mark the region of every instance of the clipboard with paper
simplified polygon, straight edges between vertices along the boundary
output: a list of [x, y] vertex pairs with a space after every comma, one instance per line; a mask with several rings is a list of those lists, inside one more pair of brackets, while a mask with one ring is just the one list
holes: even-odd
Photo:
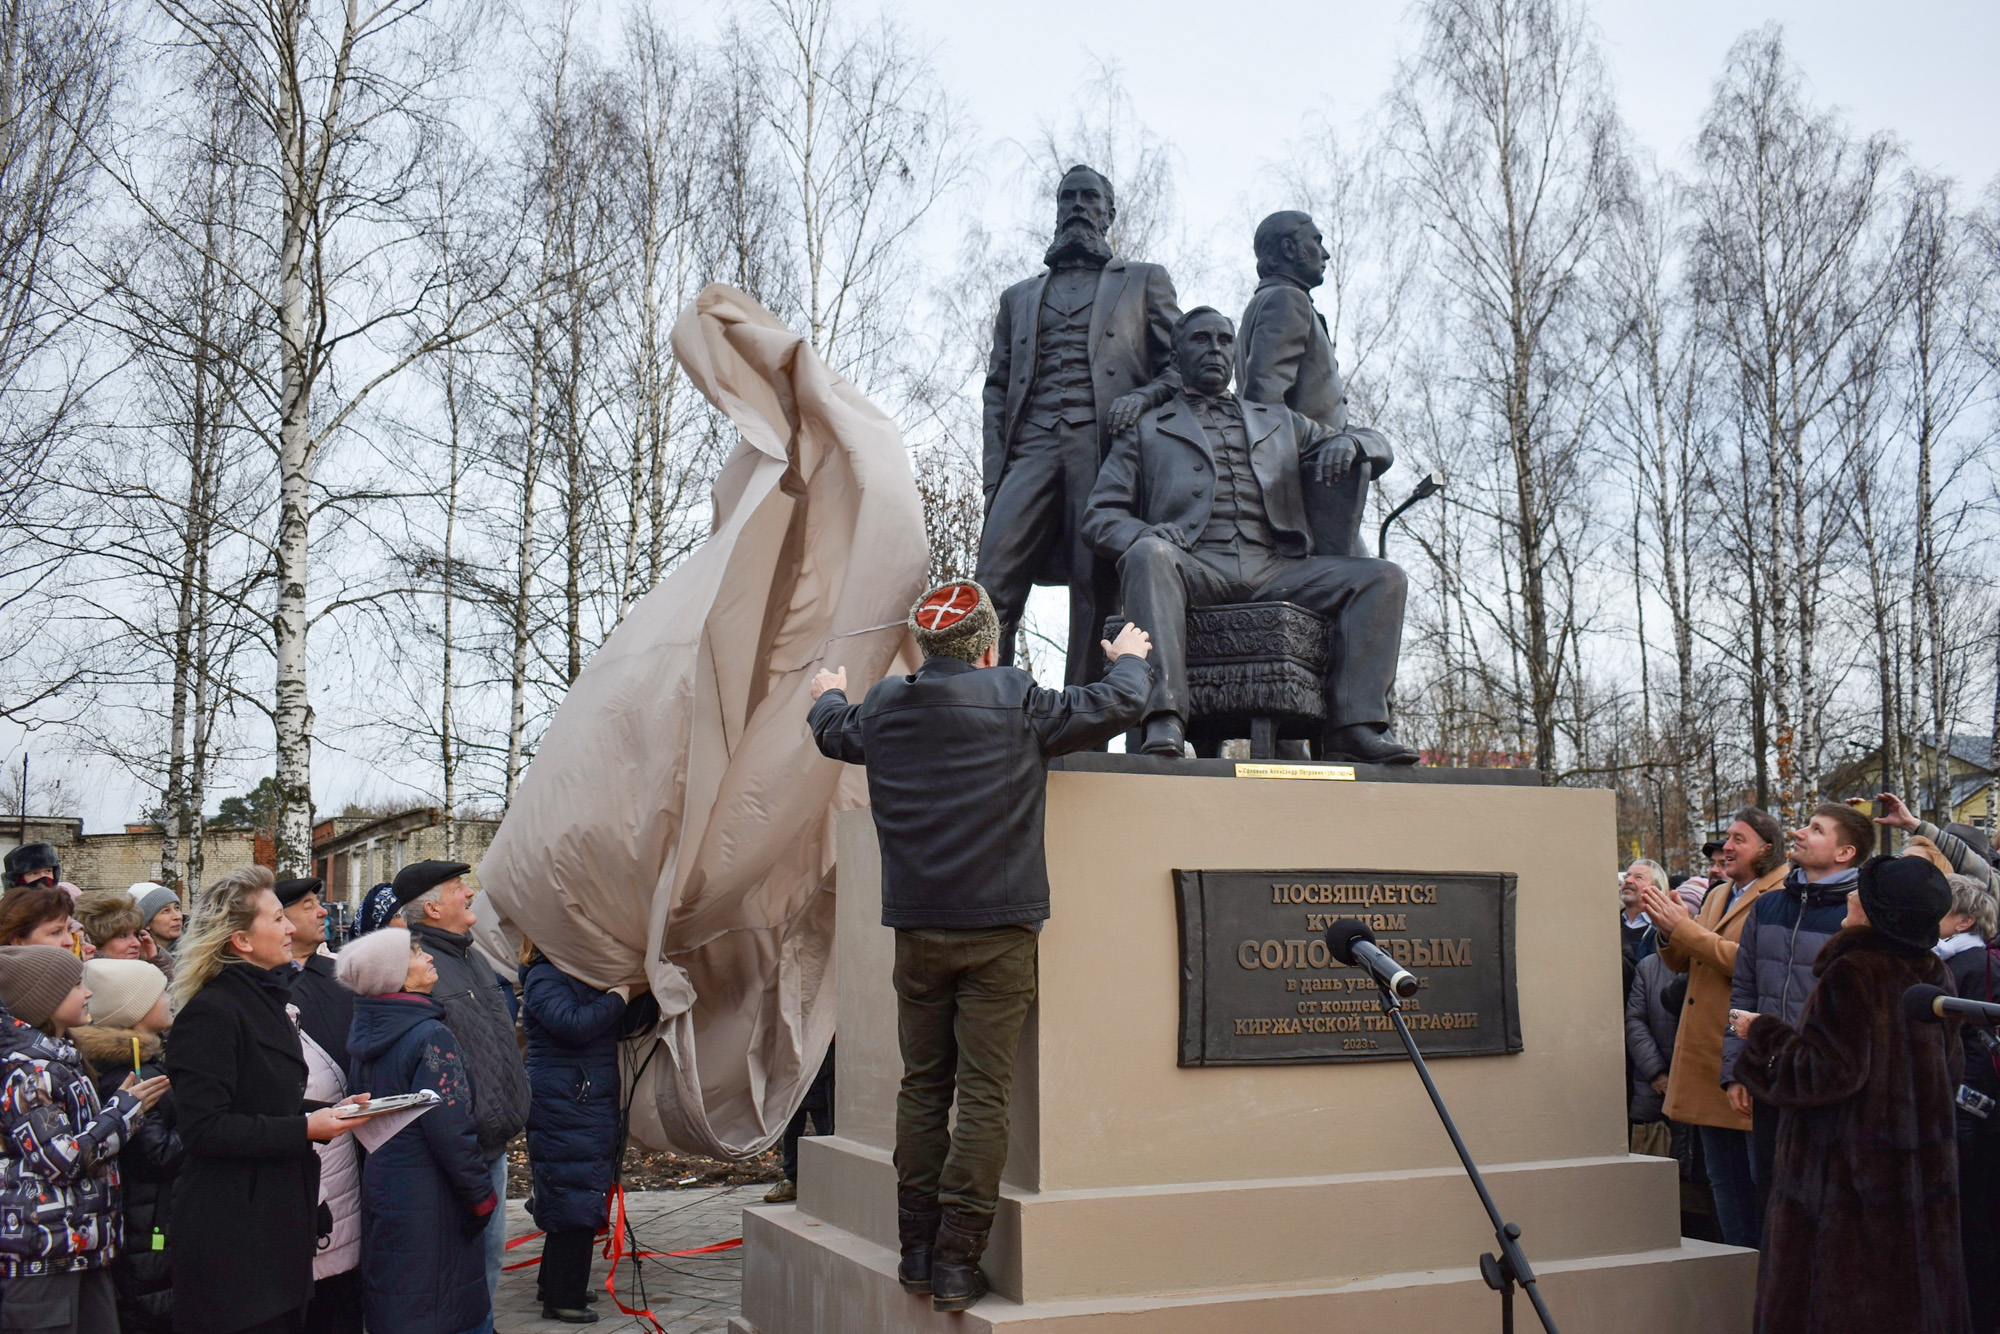
[[336, 1108], [336, 1114], [343, 1119], [357, 1120], [353, 1135], [366, 1151], [374, 1152], [412, 1122], [441, 1104], [443, 1100], [435, 1090], [420, 1089], [412, 1093], [373, 1099], [367, 1104], [349, 1104]]

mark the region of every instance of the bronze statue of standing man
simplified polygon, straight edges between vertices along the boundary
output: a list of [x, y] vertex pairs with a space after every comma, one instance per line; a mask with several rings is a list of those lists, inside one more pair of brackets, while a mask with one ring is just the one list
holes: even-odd
[[1000, 663], [1013, 663], [1016, 632], [1033, 584], [1068, 584], [1071, 594], [1066, 683], [1086, 684], [1101, 674], [1100, 625], [1116, 598], [1116, 573], [1081, 541], [1085, 507], [1114, 433], [1133, 424], [1151, 400], [1133, 396], [1172, 366], [1172, 330], [1179, 317], [1175, 290], [1163, 266], [1114, 257], [1107, 236], [1116, 213], [1112, 184], [1094, 169], [1079, 164], [1066, 171], [1057, 192], [1057, 231], [1045, 257], [1048, 271], [1007, 288], [1000, 300], [983, 398], [985, 519], [975, 579], [988, 590], [1000, 623]]

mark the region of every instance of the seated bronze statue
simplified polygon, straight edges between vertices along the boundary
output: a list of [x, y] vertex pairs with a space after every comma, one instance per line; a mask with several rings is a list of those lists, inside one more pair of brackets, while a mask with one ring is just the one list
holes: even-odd
[[1327, 728], [1320, 758], [1380, 764], [1411, 764], [1419, 757], [1392, 735], [1387, 704], [1399, 653], [1406, 584], [1402, 569], [1384, 560], [1320, 552], [1307, 517], [1306, 487], [1340, 485], [1355, 467], [1376, 471], [1388, 461], [1368, 455], [1374, 436], [1337, 431], [1279, 404], [1243, 402], [1229, 392], [1236, 344], [1232, 322], [1210, 307], [1190, 310], [1175, 326], [1173, 345], [1181, 388], [1117, 438], [1099, 473], [1083, 523], [1083, 537], [1093, 550], [1117, 564], [1123, 614], [1153, 634], [1154, 682], [1143, 727], [1143, 752], [1182, 756], [1188, 713], [1186, 622], [1189, 608], [1236, 602], [1288, 601], [1328, 617], [1332, 630], [1327, 682]]

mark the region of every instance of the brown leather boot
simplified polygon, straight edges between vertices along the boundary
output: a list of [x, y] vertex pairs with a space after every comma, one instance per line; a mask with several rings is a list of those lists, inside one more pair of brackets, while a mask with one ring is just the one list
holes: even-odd
[[957, 1210], [944, 1210], [940, 1221], [931, 1266], [932, 1306], [939, 1312], [964, 1311], [987, 1293], [989, 1285], [978, 1264], [988, 1241], [992, 1218]]
[[897, 1279], [905, 1292], [915, 1294], [932, 1293], [933, 1252], [942, 1211], [936, 1197], [904, 1189], [898, 1189], [898, 1216], [901, 1257]]

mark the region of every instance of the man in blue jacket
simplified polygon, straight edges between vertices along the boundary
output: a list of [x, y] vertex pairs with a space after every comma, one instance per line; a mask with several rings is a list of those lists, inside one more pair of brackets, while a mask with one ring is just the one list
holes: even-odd
[[[996, 665], [999, 624], [988, 595], [977, 583], [954, 581], [927, 592], [912, 609], [908, 622], [925, 659], [917, 672], [879, 681], [860, 704], [848, 703], [844, 668], [815, 675], [809, 724], [822, 754], [865, 766], [882, 859], [883, 924], [897, 930], [894, 978], [904, 1073], [897, 1101], [896, 1149], [902, 1287], [931, 1296], [938, 1311], [964, 1311], [988, 1290], [979, 1266], [991, 1225], [1007, 1150], [1007, 1108], [1022, 1024], [1036, 991], [1037, 931], [1050, 912], [1043, 839], [1046, 758], [1094, 747], [1139, 722], [1152, 685], [1147, 634], [1131, 623], [1102, 648], [1110, 662], [1103, 681], [1056, 691], [1039, 688], [1025, 671]], [[958, 1113], [955, 1133], [949, 1122], [955, 1091]]]
[[[1794, 868], [1778, 891], [1764, 894], [1753, 906], [1742, 931], [1732, 979], [1731, 1010], [1771, 1016], [1794, 1028], [1817, 981], [1813, 966], [1825, 942], [1842, 929], [1848, 893], [1856, 887], [1859, 867], [1874, 842], [1870, 818], [1844, 805], [1822, 802], [1804, 826], [1791, 832], [1789, 856]], [[1778, 1109], [1753, 1099], [1734, 1071], [1745, 1044], [1732, 1027], [1724, 1041], [1720, 1078], [1736, 1111], [1752, 1116], [1752, 1172], [1757, 1189], [1760, 1218], [1775, 1162]]]

